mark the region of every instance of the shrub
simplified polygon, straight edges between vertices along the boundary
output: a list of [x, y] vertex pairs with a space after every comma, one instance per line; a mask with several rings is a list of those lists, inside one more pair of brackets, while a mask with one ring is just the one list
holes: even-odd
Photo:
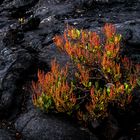
[[33, 91], [33, 102], [35, 106], [39, 107], [44, 110], [47, 111], [51, 109], [55, 109], [60, 112], [67, 112], [71, 111], [76, 102], [72, 87], [69, 86], [67, 80], [66, 82], [67, 76], [67, 67], [60, 70], [59, 71], [59, 66], [56, 62], [56, 60], [53, 60], [51, 64], [51, 72], [49, 72], [46, 74], [42, 71], [39, 70], [38, 73], [38, 80], [35, 84], [35, 82], [32, 82]]
[[104, 37], [102, 34], [102, 38], [95, 32], [83, 30], [79, 30], [73, 27], [68, 26], [63, 35], [58, 35], [54, 37], [54, 41], [57, 47], [61, 50], [68, 54], [71, 59], [76, 67], [76, 71], [73, 80], [69, 81], [68, 78], [68, 67], [60, 69], [56, 61], [52, 61], [52, 67], [51, 71], [46, 74], [44, 72], [38, 71], [38, 81], [32, 83], [33, 89], [33, 101], [34, 105], [44, 110], [49, 111], [50, 109], [54, 109], [59, 112], [65, 112], [69, 114], [76, 114], [78, 119], [86, 122], [95, 119], [99, 118], [103, 118], [108, 115], [108, 104], [116, 105], [119, 107], [124, 108], [131, 102], [132, 98], [132, 90], [136, 87], [138, 79], [138, 75], [140, 71], [140, 65], [135, 65], [125, 56], [121, 56], [121, 51], [122, 49], [120, 44], [122, 36], [116, 33], [116, 29], [114, 25], [110, 24], [105, 24], [103, 29]]

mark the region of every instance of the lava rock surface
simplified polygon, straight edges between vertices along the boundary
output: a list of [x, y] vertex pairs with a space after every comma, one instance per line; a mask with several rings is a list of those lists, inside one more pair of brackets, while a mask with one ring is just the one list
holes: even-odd
[[118, 32], [120, 32], [123, 36], [124, 52], [136, 62], [140, 63], [140, 0], [1, 0], [0, 3], [0, 140], [13, 140], [17, 139], [28, 140], [51, 140], [55, 139], [64, 140], [76, 139], [91, 140], [120, 140], [125, 139], [138, 140], [140, 137], [140, 95], [139, 97], [140, 89], [137, 90], [134, 98], [133, 105], [130, 112], [122, 113], [118, 111], [119, 115], [115, 114], [110, 115], [108, 119], [101, 122], [94, 122], [92, 125], [92, 130], [82, 130], [79, 124], [75, 125], [75, 123], [68, 119], [51, 114], [47, 114], [34, 108], [31, 97], [30, 85], [32, 80], [36, 79], [36, 74], [38, 69], [42, 69], [47, 72], [50, 68], [50, 62], [55, 57], [62, 66], [69, 60], [69, 57], [65, 54], [59, 51], [54, 44], [52, 38], [57, 34], [62, 34], [65, 27], [69, 24], [81, 29], [86, 29], [100, 32], [102, 26], [106, 23], [110, 22], [115, 24]]

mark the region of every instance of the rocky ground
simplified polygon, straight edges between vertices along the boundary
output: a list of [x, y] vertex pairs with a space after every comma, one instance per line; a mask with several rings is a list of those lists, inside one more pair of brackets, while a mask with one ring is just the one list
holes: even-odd
[[64, 64], [70, 59], [66, 55], [57, 50], [57, 49], [53, 43], [52, 39], [54, 35], [62, 33], [67, 23], [78, 28], [82, 28], [90, 30], [99, 30], [107, 21], [115, 24], [118, 30], [123, 36], [124, 52], [136, 62], [140, 64], [140, 0], [71, 0], [1, 0], [0, 3], [0, 140], [79, 140], [77, 139], [86, 140], [140, 140], [140, 89], [136, 89], [134, 92], [134, 99], [131, 106], [125, 111], [118, 110], [111, 114], [108, 118], [101, 122], [95, 122], [92, 124], [92, 128], [86, 129], [67, 116], [59, 115], [47, 114], [35, 108], [32, 104], [30, 90], [30, 82], [35, 79], [38, 68], [47, 71], [50, 69], [50, 62], [55, 56], [62, 66]]

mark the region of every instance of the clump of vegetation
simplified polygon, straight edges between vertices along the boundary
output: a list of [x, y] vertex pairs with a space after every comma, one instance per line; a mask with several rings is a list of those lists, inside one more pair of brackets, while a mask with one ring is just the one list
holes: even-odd
[[103, 28], [104, 37], [102, 34], [102, 38], [95, 32], [83, 30], [79, 30], [73, 27], [69, 26], [65, 30], [63, 35], [59, 35], [54, 37], [54, 41], [57, 47], [69, 55], [73, 62], [76, 67], [76, 71], [74, 75], [73, 80], [68, 81], [68, 65], [64, 68], [60, 69], [59, 64], [56, 63], [56, 59], [52, 61], [52, 66], [51, 71], [45, 74], [45, 73], [39, 70], [38, 73], [38, 81], [32, 83], [33, 89], [33, 101], [34, 105], [46, 111], [53, 109], [59, 112], [65, 112], [68, 114], [76, 114], [78, 119], [86, 122], [92, 120], [106, 117], [108, 114], [108, 104], [116, 105], [119, 107], [124, 108], [131, 102], [132, 98], [132, 90], [137, 86], [138, 80], [138, 75], [140, 71], [140, 66], [137, 64], [134, 65], [126, 56], [121, 56], [121, 46], [120, 44], [122, 36], [116, 33], [116, 29], [114, 25], [110, 24], [105, 24]]
[[73, 92], [73, 88], [70, 86], [68, 84], [67, 80], [66, 80], [68, 75], [67, 70], [68, 70], [67, 67], [60, 70], [59, 66], [56, 62], [56, 60], [53, 60], [51, 64], [51, 72], [49, 72], [46, 74], [43, 72], [39, 70], [38, 73], [38, 80], [35, 84], [35, 82], [32, 82], [32, 84], [34, 92], [33, 97], [33, 101], [34, 105], [46, 111], [50, 110], [51, 109], [55, 109], [59, 112], [70, 112], [73, 108], [76, 102], [76, 99]]

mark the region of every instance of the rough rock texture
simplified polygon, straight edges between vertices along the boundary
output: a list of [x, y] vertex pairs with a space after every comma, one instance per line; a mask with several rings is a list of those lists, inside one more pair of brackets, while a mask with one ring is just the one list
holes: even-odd
[[[139, 124], [140, 112], [139, 108], [140, 106], [139, 88], [134, 96], [133, 106], [130, 111], [124, 113], [118, 112], [119, 113], [114, 112], [113, 116], [101, 123], [94, 122], [90, 131], [96, 134], [98, 138], [90, 135], [89, 131], [82, 131], [80, 127], [69, 123], [69, 121], [52, 115], [51, 117], [35, 110], [32, 104], [31, 95], [29, 94], [31, 81], [36, 78], [37, 69], [39, 68], [48, 71], [50, 66], [50, 60], [56, 57], [59, 63], [63, 66], [69, 59], [66, 55], [58, 50], [53, 43], [52, 39], [55, 34], [61, 34], [67, 24], [86, 29], [91, 30], [101, 31], [101, 27], [107, 22], [115, 23], [118, 32], [122, 33], [123, 36], [124, 52], [136, 62], [140, 62], [140, 0], [1, 0], [0, 3], [0, 120], [0, 140], [12, 139], [11, 136], [20, 139], [28, 140], [49, 139], [73, 139], [109, 139], [107, 140], [116, 139], [132, 139], [136, 140], [140, 138]], [[3, 120], [11, 125], [10, 130], [4, 130], [9, 129], [9, 125], [2, 125]], [[102, 123], [105, 128], [101, 127]]]
[[81, 130], [77, 127], [69, 122], [68, 121], [67, 119], [63, 118], [59, 118], [59, 119], [53, 116], [49, 115], [45, 115], [36, 111], [32, 110], [18, 118], [15, 124], [15, 128], [20, 132], [22, 133], [23, 137], [23, 139], [28, 140], [47, 140], [56, 140], [56, 139], [60, 140], [64, 140], [66, 139], [71, 140], [75, 140], [79, 139], [84, 140], [90, 140], [90, 136], [91, 137], [86, 131], [82, 130]]
[[[31, 55], [25, 50], [14, 51], [14, 53], [9, 49], [3, 48], [5, 49], [1, 50], [1, 54], [3, 54], [4, 60], [2, 62], [4, 66], [3, 67], [0, 72], [1, 76], [0, 74], [1, 81], [0, 84], [1, 88], [0, 99], [0, 112], [1, 116], [3, 113], [5, 114], [11, 111], [12, 106], [18, 105], [20, 102], [18, 97], [19, 93], [16, 93], [16, 89], [18, 89], [17, 85], [21, 85], [16, 82], [20, 82], [18, 81], [23, 78], [22, 75], [23, 71], [24, 71], [28, 68], [29, 68], [31, 60]], [[9, 58], [12, 57], [13, 59]], [[7, 60], [10, 59], [9, 61]]]
[[14, 140], [16, 139], [12, 138], [11, 134], [7, 131], [3, 129], [0, 129], [0, 140]]

